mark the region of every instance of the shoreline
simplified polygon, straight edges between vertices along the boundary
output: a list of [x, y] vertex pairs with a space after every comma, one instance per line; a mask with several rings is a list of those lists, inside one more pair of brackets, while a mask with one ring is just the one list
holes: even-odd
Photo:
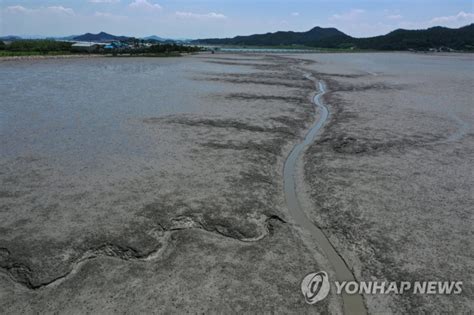
[[192, 56], [194, 53], [180, 53], [176, 55], [169, 54], [171, 55], [126, 55], [128, 54], [120, 55], [115, 56], [111, 54], [81, 54], [59, 55], [39, 55], [17, 56], [0, 56], [0, 62], [5, 61], [10, 61], [33, 60], [70, 59], [77, 58], [105, 58], [109, 57], [118, 58], [164, 58], [177, 57]]
[[[194, 53], [180, 53], [180, 55], [159, 56], [141, 55], [134, 56], [126, 55], [120, 55], [114, 56], [111, 54], [103, 55], [105, 54], [87, 54], [51, 55], [38, 55], [16, 56], [0, 56], [0, 62], [9, 61], [16, 61], [45, 60], [66, 59], [81, 58], [86, 58], [115, 57], [119, 58], [124, 57], [128, 58], [141, 57], [153, 58], [154, 57], [158, 58], [169, 57], [182, 57], [192, 55]], [[394, 53], [414, 54], [432, 56], [444, 56], [449, 57], [469, 54], [469, 52], [453, 52], [449, 53], [445, 52], [421, 52], [399, 51], [316, 51], [318, 50], [304, 52], [305, 55], [316, 54], [316, 55], [323, 54], [353, 54]], [[223, 51], [219, 54], [223, 55], [236, 53], [245, 54], [252, 54], [256, 53], [269, 54], [274, 54], [276, 55], [283, 52], [278, 51], [271, 52], [272, 49], [261, 49], [260, 53], [258, 48], [256, 49], [249, 49], [248, 53], [245, 48], [241, 51]], [[290, 50], [283, 53], [294, 53], [297, 54], [302, 52], [298, 51], [292, 52]]]
[[90, 58], [107, 57], [107, 55], [92, 54], [90, 55], [81, 55], [77, 54], [77, 55], [72, 54], [70, 55], [41, 55], [19, 56], [6, 56], [0, 57], [0, 62], [3, 61], [9, 61], [30, 60], [42, 60], [57, 59], [61, 59], [82, 58]]

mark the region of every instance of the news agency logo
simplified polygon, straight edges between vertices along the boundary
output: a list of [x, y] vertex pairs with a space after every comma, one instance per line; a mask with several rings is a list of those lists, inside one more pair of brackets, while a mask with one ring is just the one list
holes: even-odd
[[308, 274], [303, 280], [301, 284], [301, 289], [307, 303], [310, 304], [314, 304], [324, 299], [328, 294], [330, 290], [329, 278], [326, 272], [322, 271], [321, 272], [313, 273]]
[[[389, 281], [364, 281], [360, 282], [354, 281], [334, 281], [335, 289], [335, 293], [339, 295], [344, 293], [349, 295], [356, 294], [421, 294], [436, 294], [440, 295], [461, 294], [463, 290], [463, 281], [416, 281], [412, 282], [408, 281], [393, 282]], [[301, 290], [307, 304], [314, 304], [324, 299], [328, 296], [331, 286], [327, 272], [321, 271], [315, 273], [311, 273], [305, 276], [301, 283]]]

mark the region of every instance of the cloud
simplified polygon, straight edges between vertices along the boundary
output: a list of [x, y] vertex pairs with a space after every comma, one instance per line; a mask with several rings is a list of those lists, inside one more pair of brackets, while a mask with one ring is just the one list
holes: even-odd
[[163, 8], [158, 4], [150, 2], [147, 0], [134, 0], [133, 2], [129, 4], [129, 6], [130, 8], [148, 10], [160, 10]]
[[121, 1], [119, 0], [88, 0], [89, 3], [106, 3], [108, 4], [113, 3], [117, 3]]
[[97, 17], [107, 19], [127, 19], [127, 16], [120, 15], [116, 15], [108, 12], [103, 12], [97, 11], [94, 13], [94, 17]]
[[300, 15], [300, 13], [298, 12], [295, 12], [291, 13], [291, 15], [292, 16], [296, 17]]
[[227, 16], [224, 15], [219, 13], [212, 12], [204, 14], [195, 13], [189, 12], [183, 12], [180, 11], [176, 12], [176, 16], [183, 18], [203, 19], [217, 19], [215, 20], [222, 19], [227, 19]]
[[458, 13], [458, 14], [450, 16], [446, 16], [436, 17], [430, 20], [429, 24], [436, 25], [457, 26], [462, 26], [467, 24], [474, 23], [474, 13], [467, 13], [463, 11], [462, 11]]
[[16, 5], [14, 6], [10, 6], [6, 8], [6, 11], [12, 13], [27, 13], [32, 11], [20, 5]]
[[51, 6], [46, 9], [52, 12], [59, 13], [63, 14], [74, 15], [74, 10], [70, 8], [66, 8], [62, 6]]
[[435, 17], [429, 20], [419, 21], [406, 21], [402, 20], [398, 21], [398, 27], [408, 29], [424, 29], [436, 26], [440, 26], [452, 28], [458, 28], [469, 24], [474, 23], [474, 12], [467, 12], [461, 11], [454, 15], [447, 16], [443, 16]]
[[403, 18], [403, 16], [398, 14], [393, 14], [395, 15], [388, 15], [387, 18], [393, 20], [399, 20]]
[[25, 14], [33, 14], [54, 13], [59, 14], [74, 15], [75, 13], [73, 9], [71, 8], [67, 8], [63, 6], [52, 6], [44, 8], [34, 9], [25, 8], [25, 7], [18, 5], [14, 5], [16, 6], [10, 6], [6, 8], [6, 12], [8, 13]]
[[364, 12], [365, 14], [365, 10], [359, 9], [353, 9], [349, 11], [341, 14], [335, 14], [330, 17], [330, 20], [337, 21], [352, 21], [358, 19]]
[[110, 13], [106, 12], [102, 12], [96, 11], [94, 14], [95, 17], [113, 17], [114, 15]]
[[[321, 26], [328, 27], [334, 27], [349, 35], [357, 37], [366, 37], [384, 34], [396, 28], [393, 24], [398, 24], [400, 20], [387, 20], [387, 16], [391, 12], [377, 12], [354, 8], [354, 9], [337, 14], [328, 17], [328, 23], [321, 24]], [[396, 15], [396, 12], [392, 13]]]

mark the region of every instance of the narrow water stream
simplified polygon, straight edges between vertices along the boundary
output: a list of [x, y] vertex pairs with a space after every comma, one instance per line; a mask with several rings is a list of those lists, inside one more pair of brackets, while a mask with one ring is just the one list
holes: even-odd
[[[297, 196], [296, 185], [296, 169], [299, 158], [307, 146], [311, 144], [329, 117], [329, 112], [322, 102], [322, 96], [326, 93], [326, 89], [323, 83], [319, 81], [319, 91], [314, 97], [313, 102], [320, 112], [320, 116], [318, 120], [314, 122], [308, 131], [302, 142], [295, 145], [289, 155], [284, 166], [284, 192], [290, 216], [294, 219], [295, 223], [299, 225], [304, 229], [309, 232], [313, 240], [317, 243], [317, 247], [323, 250], [327, 258], [331, 264], [335, 272], [337, 281], [354, 281], [355, 279], [352, 273], [341, 256], [337, 252], [322, 230], [315, 225], [306, 215], [301, 206]], [[358, 294], [352, 295], [343, 294], [342, 297], [344, 305], [344, 314], [366, 314], [366, 309], [363, 302], [362, 296]], [[318, 81], [309, 74], [304, 76], [314, 82]]]

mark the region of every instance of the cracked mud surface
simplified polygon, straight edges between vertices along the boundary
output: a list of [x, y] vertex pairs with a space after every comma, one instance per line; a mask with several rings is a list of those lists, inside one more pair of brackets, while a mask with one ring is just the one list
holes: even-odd
[[[473, 57], [460, 55], [423, 57], [406, 54], [375, 54], [344, 59], [345, 55], [313, 57], [319, 62], [311, 67], [317, 76], [324, 77], [330, 91], [325, 98], [333, 116], [322, 135], [308, 150], [305, 156], [304, 176], [307, 194], [313, 209], [309, 214], [316, 224], [324, 229], [338, 249], [353, 267], [358, 280], [419, 281], [464, 281], [464, 292], [460, 295], [365, 295], [368, 309], [370, 313], [466, 313], [473, 310], [473, 254], [472, 221], [474, 210], [472, 170], [474, 149], [472, 88], [473, 74], [468, 65]], [[398, 67], [389, 66], [398, 61]]]
[[[37, 147], [37, 141], [27, 148], [7, 141], [8, 154], [2, 155], [0, 247], [0, 312], [92, 312], [108, 311], [131, 312], [196, 312], [257, 311], [295, 312], [341, 310], [336, 296], [317, 306], [306, 305], [300, 293], [300, 281], [303, 276], [325, 264], [324, 258], [316, 261], [317, 249], [307, 249], [299, 234], [287, 220], [282, 188], [281, 169], [286, 153], [315, 116], [310, 96], [315, 87], [291, 67], [309, 63], [304, 61], [271, 56], [225, 56], [217, 59], [202, 55], [176, 60], [135, 59], [128, 61], [111, 59], [105, 60], [34, 63], [29, 66], [40, 73], [52, 65], [60, 69], [59, 80], [76, 66], [99, 69], [98, 76], [133, 75], [137, 86], [148, 86], [150, 78], [156, 80], [153, 103], [142, 105], [140, 95], [130, 96], [133, 113], [125, 106], [125, 116], [119, 111], [112, 121], [120, 126], [117, 136], [106, 134], [109, 126], [95, 134], [93, 128], [105, 128], [101, 125], [86, 127], [94, 136], [83, 137], [76, 129], [69, 133], [72, 143], [88, 150], [91, 138], [98, 142], [91, 150], [72, 157], [66, 143], [64, 151], [56, 154], [46, 145]], [[163, 75], [163, 66], [176, 76], [175, 87], [163, 83], [163, 91], [157, 88]], [[49, 94], [64, 87], [52, 77], [47, 86]], [[23, 65], [11, 63], [7, 65], [15, 74]], [[110, 137], [102, 143], [102, 133]], [[34, 136], [27, 134], [25, 144]], [[176, 99], [168, 90], [174, 88]]]

